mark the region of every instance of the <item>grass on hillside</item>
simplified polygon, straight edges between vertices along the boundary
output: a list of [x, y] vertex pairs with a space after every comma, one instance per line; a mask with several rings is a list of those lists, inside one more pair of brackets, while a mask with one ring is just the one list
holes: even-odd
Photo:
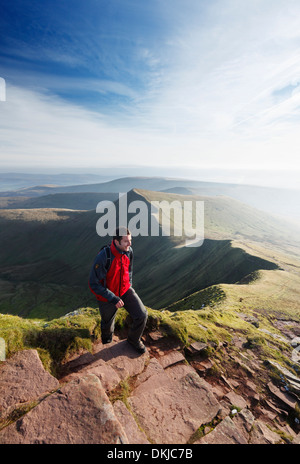
[[[0, 215], [1, 266], [0, 295], [0, 313], [8, 313], [24, 317], [37, 318], [48, 320], [58, 317], [74, 309], [92, 304], [92, 296], [87, 287], [88, 276], [95, 256], [101, 246], [108, 242], [108, 238], [101, 238], [96, 234], [95, 226], [99, 217], [94, 211], [85, 212], [42, 208], [31, 210], [1, 210]], [[135, 254], [134, 271], [134, 286], [146, 305], [156, 309], [161, 309], [201, 289], [220, 283], [235, 283], [250, 273], [259, 269], [274, 269], [277, 265], [272, 258], [266, 259], [260, 252], [251, 254], [241, 247], [232, 246], [232, 240], [244, 237], [261, 240], [270, 239], [274, 233], [274, 240], [279, 243], [283, 234], [284, 226], [264, 214], [226, 197], [204, 197], [169, 194], [137, 190], [128, 194], [128, 201], [140, 200], [145, 202], [155, 200], [178, 201], [205, 199], [205, 240], [202, 246], [197, 248], [182, 247], [177, 249], [170, 237], [134, 237], [133, 244]]]
[[[293, 364], [290, 359], [292, 347], [280, 338], [281, 333], [272, 322], [279, 317], [300, 322], [300, 316], [298, 308], [297, 291], [299, 292], [299, 277], [294, 276], [294, 282], [284, 271], [263, 271], [259, 279], [254, 280], [252, 284], [213, 286], [190, 296], [161, 311], [148, 308], [149, 315], [146, 330], [158, 328], [168, 337], [175, 337], [185, 348], [196, 340], [207, 344], [207, 355], [218, 355], [218, 347], [225, 342], [235, 352], [235, 339], [238, 335], [244, 339], [246, 348], [254, 351], [263, 362], [272, 358], [293, 371]], [[87, 307], [72, 314], [49, 321], [23, 319], [17, 316], [0, 314], [0, 335], [6, 342], [6, 352], [7, 358], [20, 349], [37, 348], [45, 368], [55, 375], [59, 373], [59, 365], [70, 355], [81, 350], [92, 350], [93, 342], [99, 339], [101, 335], [99, 309]], [[116, 319], [116, 333], [125, 333], [130, 320], [124, 307], [118, 311]], [[251, 317], [257, 320], [258, 324], [250, 323]]]
[[0, 292], [1, 296], [0, 307], [0, 313], [6, 314], [17, 315], [21, 317], [33, 319], [41, 319], [48, 321], [58, 318], [67, 313], [88, 305], [90, 301], [94, 301], [94, 297], [88, 289], [83, 290], [81, 287], [61, 285], [53, 283], [34, 282], [30, 281], [20, 282], [11, 281], [0, 279]]
[[77, 314], [59, 318], [45, 323], [46, 321], [26, 319], [16, 316], [0, 314], [0, 336], [6, 341], [6, 357], [10, 357], [16, 352], [25, 349], [37, 349], [45, 368], [54, 374], [58, 373], [61, 362], [69, 355], [82, 349], [88, 350], [92, 350], [93, 341], [97, 340], [101, 334], [100, 325], [100, 318], [98, 310], [90, 308], [86, 308], [76, 312]]

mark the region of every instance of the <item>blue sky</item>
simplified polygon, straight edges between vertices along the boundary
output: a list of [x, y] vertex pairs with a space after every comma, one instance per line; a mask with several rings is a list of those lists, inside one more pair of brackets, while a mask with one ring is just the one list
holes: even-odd
[[2, 169], [30, 169], [67, 171], [76, 168], [91, 172], [105, 166], [175, 166], [181, 169], [214, 168], [285, 169], [294, 171], [300, 168], [299, 156], [300, 88], [300, 2], [295, 0], [82, 0], [0, 0], [0, 75], [6, 83], [6, 101], [0, 101], [0, 153]]

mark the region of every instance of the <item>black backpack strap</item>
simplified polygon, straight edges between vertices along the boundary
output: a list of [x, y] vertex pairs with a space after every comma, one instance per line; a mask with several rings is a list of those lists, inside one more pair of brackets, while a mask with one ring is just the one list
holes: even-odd
[[111, 252], [110, 247], [109, 245], [105, 245], [99, 250], [105, 249], [106, 253], [106, 261], [105, 268], [107, 272], [111, 264]]
[[130, 248], [129, 257], [130, 261], [129, 268], [129, 277], [131, 285], [132, 285], [133, 277], [133, 252], [132, 248]]

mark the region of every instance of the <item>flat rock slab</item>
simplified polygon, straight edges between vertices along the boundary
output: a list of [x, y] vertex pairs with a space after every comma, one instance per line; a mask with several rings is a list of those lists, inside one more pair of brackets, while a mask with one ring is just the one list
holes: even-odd
[[[175, 380], [163, 370], [158, 369], [157, 372], [152, 375], [135, 389], [128, 401], [134, 414], [137, 418], [140, 425], [152, 442], [159, 444], [185, 444], [191, 436], [202, 424], [210, 422], [217, 414], [220, 405], [212, 393], [210, 385], [206, 381], [202, 379], [194, 372], [186, 373]], [[152, 373], [154, 371], [152, 363]], [[166, 370], [172, 369], [172, 366]]]
[[153, 332], [149, 332], [149, 334], [148, 334], [152, 341], [155, 341], [160, 340], [164, 338], [164, 335], [159, 331], [151, 331]]
[[294, 444], [300, 444], [300, 432], [294, 439], [292, 442]]
[[60, 379], [60, 381], [62, 384], [86, 375], [88, 374], [92, 374], [96, 375], [99, 379], [106, 392], [110, 392], [120, 383], [121, 379], [117, 372], [109, 365], [101, 359], [95, 361], [90, 365], [86, 365], [82, 366], [78, 371], [78, 369], [74, 372]]
[[158, 359], [159, 363], [161, 364], [163, 368], [165, 368], [180, 362], [185, 362], [185, 358], [182, 353], [181, 353], [178, 351], [173, 351], [165, 355]]
[[298, 403], [296, 398], [290, 394], [286, 392], [283, 392], [271, 382], [269, 382], [268, 385], [269, 390], [280, 400], [287, 406], [292, 409], [295, 409]]
[[282, 366], [276, 362], [271, 360], [267, 361], [282, 373], [285, 378], [286, 382], [292, 387], [295, 392], [300, 393], [300, 378], [296, 376], [287, 369]]
[[188, 374], [196, 374], [196, 372], [193, 368], [193, 367], [187, 364], [177, 364], [175, 365], [170, 367], [165, 370], [166, 374], [171, 378], [174, 380], [180, 379]]
[[36, 350], [25, 350], [17, 353], [0, 365], [0, 412], [18, 404], [35, 400], [42, 395], [59, 387], [59, 381], [45, 370]]
[[128, 444], [128, 439], [120, 423], [115, 416], [113, 408], [98, 378], [92, 374], [74, 380], [65, 385], [61, 389], [47, 397], [43, 401], [15, 423], [7, 427], [0, 432], [0, 444], [123, 444]]
[[253, 427], [254, 421], [255, 423], [255, 418], [250, 409], [244, 408], [238, 414], [234, 415], [233, 420], [233, 421], [241, 434], [244, 435], [245, 439], [249, 441], [249, 435]]
[[116, 387], [121, 381], [129, 377], [136, 376], [144, 370], [145, 364], [149, 359], [149, 353], [140, 354], [125, 340], [103, 345], [98, 343], [94, 354], [86, 353], [67, 364], [69, 373], [72, 367], [73, 371], [59, 380], [63, 383], [79, 377], [88, 373], [94, 374], [100, 379], [103, 386], [106, 391], [110, 391]]
[[114, 404], [114, 408], [115, 414], [125, 431], [128, 438], [129, 444], [150, 444], [146, 436], [139, 428], [135, 420], [123, 402], [118, 399]]
[[266, 424], [258, 420], [254, 422], [254, 426], [252, 430], [251, 429], [249, 444], [277, 444], [281, 442], [281, 436], [271, 430], [270, 429]]
[[247, 444], [245, 437], [241, 434], [237, 427], [228, 415], [221, 423], [216, 426], [214, 430], [195, 442], [194, 444]]
[[194, 342], [188, 347], [186, 349], [189, 354], [193, 356], [200, 353], [204, 351], [208, 348], [208, 345], [206, 343], [200, 342]]
[[248, 406], [247, 405], [247, 404], [243, 397], [239, 395], [233, 391], [231, 391], [225, 395], [225, 398], [228, 399], [232, 406], [238, 407], [238, 408], [242, 409]]
[[196, 444], [277, 444], [281, 442], [281, 437], [276, 433], [270, 430], [269, 426], [258, 420], [256, 420], [250, 410], [245, 409], [232, 418], [228, 416], [223, 419], [212, 431], [193, 443]]
[[[146, 361], [148, 361], [150, 357], [149, 353], [147, 351], [142, 355], [137, 352], [125, 339], [116, 343], [112, 343], [108, 345], [102, 345], [100, 349], [94, 356], [95, 360], [100, 359], [104, 360], [108, 364], [113, 367], [120, 377], [123, 380], [130, 376], [131, 377], [136, 375], [143, 371]], [[89, 364], [92, 366], [92, 363]]]
[[295, 363], [300, 362], [300, 345], [292, 351], [292, 353], [291, 357], [293, 362]]

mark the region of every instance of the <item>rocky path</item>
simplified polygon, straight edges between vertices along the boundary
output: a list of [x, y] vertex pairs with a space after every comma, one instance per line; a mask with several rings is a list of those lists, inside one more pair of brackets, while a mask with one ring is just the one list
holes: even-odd
[[[146, 343], [148, 352], [139, 356], [128, 343], [115, 337], [112, 343], [106, 345], [96, 344], [93, 353], [86, 352], [76, 355], [65, 364], [61, 379], [56, 379], [44, 370], [36, 350], [21, 351], [0, 365], [0, 444], [19, 443], [37, 443], [164, 444], [205, 444], [209, 443], [232, 444], [274, 444], [283, 442], [282, 433], [287, 435], [291, 443], [300, 443], [300, 436], [286, 424], [282, 425], [281, 434], [275, 432], [272, 421], [296, 406], [295, 398], [276, 390], [276, 385], [270, 384], [270, 393], [275, 400], [262, 403], [249, 367], [248, 376], [244, 369], [243, 390], [239, 374], [234, 378], [217, 378], [205, 375], [213, 366], [213, 362], [201, 357], [201, 346], [196, 344], [192, 347], [188, 356], [177, 343], [165, 338], [158, 332], [148, 334]], [[277, 407], [276, 398], [282, 407]], [[283, 398], [275, 397], [280, 393]]]

